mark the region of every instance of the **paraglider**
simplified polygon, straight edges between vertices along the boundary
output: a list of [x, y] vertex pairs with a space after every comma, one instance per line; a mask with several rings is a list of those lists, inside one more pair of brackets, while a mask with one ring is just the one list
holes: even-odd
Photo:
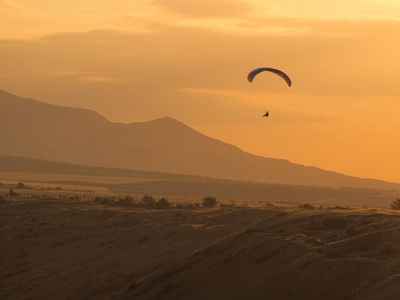
[[[247, 78], [250, 83], [254, 81], [252, 80], [256, 77], [255, 76], [262, 72], [266, 71], [271, 72], [283, 78], [289, 87], [291, 86], [291, 80], [288, 75], [287, 75], [283, 72], [277, 69], [271, 68], [258, 68], [253, 70], [248, 74]], [[269, 115], [269, 111], [265, 111], [265, 114], [261, 117], [268, 117]]]
[[251, 82], [252, 82], [255, 76], [260, 73], [264, 71], [268, 71], [273, 73], [283, 78], [289, 87], [291, 86], [291, 80], [288, 75], [281, 71], [273, 68], [257, 68], [249, 73], [247, 77], [248, 81]]

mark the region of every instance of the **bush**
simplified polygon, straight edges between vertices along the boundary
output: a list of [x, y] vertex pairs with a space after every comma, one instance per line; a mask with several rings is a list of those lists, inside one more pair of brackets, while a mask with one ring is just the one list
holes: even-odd
[[141, 201], [144, 205], [144, 206], [148, 208], [155, 207], [156, 205], [156, 201], [152, 196], [148, 195], [144, 195]]
[[126, 206], [130, 206], [133, 205], [134, 198], [133, 197], [128, 195], [123, 198], [119, 198], [117, 204], [118, 202], [118, 205]]
[[214, 207], [217, 203], [216, 198], [212, 197], [205, 197], [204, 199], [203, 197], [202, 206], [205, 207]]
[[166, 197], [162, 197], [164, 198], [159, 199], [157, 203], [156, 202], [156, 207], [159, 209], [166, 209], [171, 207], [171, 203], [168, 201]]
[[[101, 197], [97, 196], [94, 201], [97, 203], [102, 204], [113, 204], [115, 203], [115, 199], [111, 197]], [[69, 198], [72, 199], [74, 198]]]
[[19, 196], [19, 194], [15, 192], [14, 192], [12, 188], [10, 188], [9, 193], [10, 198], [11, 197], [15, 196]]
[[15, 187], [15, 189], [26, 189], [27, 188], [24, 183], [18, 183]]
[[298, 207], [309, 210], [314, 210], [314, 206], [311, 205], [307, 203], [305, 204], [298, 205], [300, 206]]
[[400, 199], [396, 199], [391, 205], [391, 209], [396, 210], [400, 210]]

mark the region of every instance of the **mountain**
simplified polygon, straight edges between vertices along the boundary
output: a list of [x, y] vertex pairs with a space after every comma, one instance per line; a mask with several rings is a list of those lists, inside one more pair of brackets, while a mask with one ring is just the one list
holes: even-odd
[[325, 170], [291, 163], [285, 160], [261, 157], [247, 153], [234, 146], [206, 136], [178, 121], [168, 117], [146, 122], [126, 124], [111, 122], [92, 110], [58, 106], [18, 97], [0, 90], [0, 154], [29, 157], [59, 162], [106, 167], [175, 173], [236, 180], [301, 185], [390, 189], [398, 189], [400, 185], [377, 180], [356, 178]]

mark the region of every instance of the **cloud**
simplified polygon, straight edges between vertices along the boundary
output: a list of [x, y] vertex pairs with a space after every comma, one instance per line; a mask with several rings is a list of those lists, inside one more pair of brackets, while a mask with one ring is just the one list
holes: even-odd
[[[312, 33], [287, 36], [265, 34], [254, 34], [246, 35], [191, 27], [154, 25], [150, 32], [133, 32], [110, 30], [101, 30], [56, 34], [28, 42], [14, 41], [0, 41], [0, 56], [3, 60], [1, 84], [4, 90], [8, 86], [26, 90], [24, 95], [44, 100], [58, 99], [59, 103], [65, 105], [73, 101], [79, 106], [83, 104], [109, 116], [109, 99], [118, 99], [113, 102], [113, 119], [126, 121], [135, 120], [147, 120], [157, 116], [171, 115], [185, 122], [202, 122], [213, 123], [229, 121], [232, 115], [247, 122], [267, 106], [279, 107], [300, 110], [318, 105], [318, 109], [307, 114], [323, 115], [328, 97], [344, 97], [357, 105], [345, 110], [346, 101], [342, 101], [339, 107], [333, 100], [328, 113], [341, 109], [340, 113], [360, 111], [361, 100], [353, 97], [375, 96], [379, 98], [400, 95], [395, 65], [400, 64], [400, 59], [395, 41], [400, 34], [400, 23], [387, 21], [339, 22], [325, 22], [293, 20], [276, 20], [283, 26], [292, 22], [294, 27], [303, 24], [321, 28], [321, 32], [328, 31], [344, 33], [347, 27], [349, 35]], [[271, 74], [261, 74], [257, 81], [250, 83], [245, 79], [249, 71], [260, 66], [273, 67], [284, 70], [292, 79], [293, 85], [289, 89], [280, 77]], [[311, 98], [314, 102], [307, 103], [307, 97]]]
[[121, 82], [121, 80], [117, 78], [112, 77], [100, 76], [84, 76], [79, 78], [81, 80], [89, 82], [100, 82], [98, 83], [107, 82], [112, 82], [114, 83]]
[[189, 1], [183, 0], [155, 0], [154, 3], [161, 6], [166, 8], [171, 11], [187, 17], [202, 18], [242, 18], [251, 12], [254, 7], [252, 3], [244, 1], [232, 0], [216, 0], [212, 1], [206, 0], [193, 0]]
[[0, 13], [2, 9], [3, 10], [8, 9], [13, 9], [14, 7], [7, 2], [8, 1], [0, 0]]
[[53, 74], [56, 76], [72, 76], [80, 74], [80, 72], [74, 71], [58, 71]]

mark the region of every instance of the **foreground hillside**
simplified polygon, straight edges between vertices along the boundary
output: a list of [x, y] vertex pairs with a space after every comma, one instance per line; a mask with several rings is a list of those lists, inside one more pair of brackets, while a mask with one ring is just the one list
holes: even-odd
[[57, 106], [18, 97], [0, 90], [0, 140], [2, 144], [0, 154], [29, 157], [58, 162], [95, 166], [174, 173], [179, 174], [205, 176], [214, 178], [282, 184], [389, 189], [399, 189], [399, 184], [391, 183], [377, 180], [356, 178], [337, 173], [292, 163], [286, 160], [261, 157], [247, 153], [234, 146], [204, 135], [180, 122], [168, 117], [141, 123], [122, 124], [109, 121], [92, 110]]
[[396, 299], [400, 291], [400, 215], [392, 211], [369, 209], [348, 209], [323, 207], [317, 210], [308, 210], [292, 204], [258, 207], [238, 207], [150, 210], [106, 206], [77, 200], [25, 199], [8, 199], [0, 205], [0, 299], [54, 299], [54, 294], [59, 299], [343, 299]]

